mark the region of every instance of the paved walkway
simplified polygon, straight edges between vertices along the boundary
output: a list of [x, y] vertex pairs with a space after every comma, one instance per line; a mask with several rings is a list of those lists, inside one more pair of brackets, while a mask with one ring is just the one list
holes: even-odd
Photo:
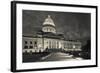
[[75, 58], [77, 57], [73, 57], [73, 55], [66, 54], [64, 53], [59, 52], [57, 53], [52, 53], [47, 56], [41, 58], [41, 61], [64, 61], [68, 60], [66, 61], [71, 60], [81, 60], [83, 59], [79, 57]]

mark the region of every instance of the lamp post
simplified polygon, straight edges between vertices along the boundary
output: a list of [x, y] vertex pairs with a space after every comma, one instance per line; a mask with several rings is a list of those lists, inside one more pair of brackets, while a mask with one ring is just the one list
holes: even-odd
[[[75, 54], [75, 50], [76, 46], [74, 44], [73, 47], [73, 55], [76, 55]], [[75, 58], [74, 56], [72, 57]]]

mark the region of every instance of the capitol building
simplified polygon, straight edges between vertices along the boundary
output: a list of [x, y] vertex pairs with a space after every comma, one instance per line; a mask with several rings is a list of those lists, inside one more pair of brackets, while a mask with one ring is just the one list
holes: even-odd
[[45, 52], [47, 50], [51, 50], [49, 49], [53, 50], [52, 49], [58, 50], [56, 49], [67, 51], [81, 51], [81, 47], [82, 45], [80, 41], [74, 40], [69, 40], [65, 39], [64, 34], [58, 34], [56, 30], [56, 25], [58, 24], [55, 24], [51, 16], [49, 14], [46, 19], [45, 19], [43, 23], [41, 23], [42, 27], [41, 31], [38, 31], [34, 34], [23, 34], [22, 39], [22, 47], [23, 53], [27, 52], [28, 53], [33, 52], [31, 53], [39, 52], [37, 53], [41, 52]]

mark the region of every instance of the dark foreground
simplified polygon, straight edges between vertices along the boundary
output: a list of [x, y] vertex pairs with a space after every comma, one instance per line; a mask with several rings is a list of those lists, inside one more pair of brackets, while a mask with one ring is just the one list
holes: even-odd
[[23, 62], [39, 62], [52, 61], [64, 61], [77, 60], [83, 60], [83, 58], [81, 57], [76, 57], [72, 55], [64, 53], [58, 52], [54, 53], [56, 52], [52, 53], [44, 52], [45, 53], [41, 53], [27, 54], [23, 54]]

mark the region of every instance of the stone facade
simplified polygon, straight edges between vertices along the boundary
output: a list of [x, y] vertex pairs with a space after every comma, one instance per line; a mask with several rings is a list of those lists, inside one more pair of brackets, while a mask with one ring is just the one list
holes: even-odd
[[55, 27], [55, 25], [53, 21], [50, 16], [49, 14], [48, 16], [45, 20], [43, 24], [43, 27], [41, 32], [37, 32], [37, 34], [36, 35], [32, 34], [34, 35], [23, 35], [23, 40], [22, 38], [23, 41], [22, 42], [23, 48], [22, 46], [23, 50], [23, 54], [25, 52], [29, 53], [32, 52], [34, 53], [35, 52], [43, 52], [47, 49], [62, 49], [66, 51], [80, 51], [81, 49], [81, 42], [77, 41], [73, 41], [67, 40], [64, 38], [62, 34], [57, 34]]

